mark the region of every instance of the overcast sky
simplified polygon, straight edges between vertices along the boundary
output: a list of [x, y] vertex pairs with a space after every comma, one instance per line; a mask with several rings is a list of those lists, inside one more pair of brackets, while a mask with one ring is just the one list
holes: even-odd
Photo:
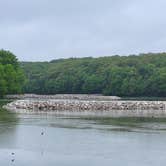
[[6, 49], [12, 51], [17, 56], [19, 60], [30, 61], [42, 61], [61, 58], [76, 57], [92, 56], [96, 57], [101, 56], [108, 56], [116, 54], [122, 55], [135, 54], [146, 52], [166, 52], [166, 0], [0, 0], [0, 48]]

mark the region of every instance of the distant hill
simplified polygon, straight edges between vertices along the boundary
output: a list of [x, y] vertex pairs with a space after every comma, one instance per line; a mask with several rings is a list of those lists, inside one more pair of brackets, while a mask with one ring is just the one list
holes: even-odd
[[166, 97], [166, 53], [149, 53], [147, 54], [134, 55], [126, 56], [115, 56], [95, 58], [90, 57], [82, 58], [73, 58], [65, 59], [53, 60], [49, 62], [21, 62], [21, 66], [25, 73], [28, 80], [27, 84], [24, 87], [24, 92], [29, 93], [45, 94], [70, 93], [86, 93], [93, 94], [100, 93], [105, 95], [128, 96], [155, 96]]

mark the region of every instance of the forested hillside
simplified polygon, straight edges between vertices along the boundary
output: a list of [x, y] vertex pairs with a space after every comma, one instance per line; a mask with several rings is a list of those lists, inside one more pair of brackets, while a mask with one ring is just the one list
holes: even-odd
[[0, 97], [2, 97], [6, 94], [10, 94], [21, 93], [23, 85], [24, 85], [25, 79], [24, 74], [22, 70], [19, 66], [19, 64], [15, 56], [15, 55], [8, 51], [0, 50]]
[[54, 60], [50, 62], [22, 62], [21, 65], [26, 74], [28, 81], [27, 85], [23, 88], [26, 93], [50, 94], [63, 93], [101, 93], [105, 95], [132, 96], [166, 96], [166, 53], [161, 53], [159, 54], [142, 54], [138, 56], [134, 55], [128, 56], [115, 56], [96, 58], [86, 57], [88, 58], [75, 58]]

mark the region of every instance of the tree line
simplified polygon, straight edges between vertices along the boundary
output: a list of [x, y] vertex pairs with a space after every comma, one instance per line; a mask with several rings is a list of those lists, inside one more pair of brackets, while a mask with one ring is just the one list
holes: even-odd
[[27, 93], [48, 94], [71, 93], [101, 94], [106, 95], [129, 96], [155, 96], [166, 97], [166, 53], [149, 53], [147, 54], [134, 55], [126, 56], [115, 56], [95, 58], [90, 57], [82, 58], [73, 58], [65, 59], [53, 60], [49, 62], [21, 62], [20, 64], [25, 73], [27, 79], [27, 83], [24, 87], [24, 92]]
[[14, 54], [9, 51], [0, 50], [0, 98], [6, 94], [26, 93], [47, 94], [75, 93], [78, 94], [100, 94], [107, 95], [128, 96], [132, 96], [136, 97], [143, 96], [166, 97], [166, 53], [152, 53], [136, 55], [124, 56], [115, 56], [95, 58], [90, 57], [80, 58], [74, 58], [53, 60], [49, 62], [19, 62]]

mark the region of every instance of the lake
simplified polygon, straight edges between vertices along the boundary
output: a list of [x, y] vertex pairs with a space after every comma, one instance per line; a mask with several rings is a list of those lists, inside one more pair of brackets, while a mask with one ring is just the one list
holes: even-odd
[[110, 118], [91, 117], [81, 116], [66, 116], [42, 114], [13, 114], [6, 111], [0, 111], [0, 165], [5, 166], [24, 166], [28, 165], [33, 166], [53, 166], [57, 165], [62, 166], [85, 166], [89, 165], [98, 166], [111, 166], [109, 165], [117, 166], [121, 166], [125, 165], [130, 166], [157, 166], [155, 165], [165, 166], [166, 160], [166, 120], [164, 119], [125, 118], [114, 119]]

